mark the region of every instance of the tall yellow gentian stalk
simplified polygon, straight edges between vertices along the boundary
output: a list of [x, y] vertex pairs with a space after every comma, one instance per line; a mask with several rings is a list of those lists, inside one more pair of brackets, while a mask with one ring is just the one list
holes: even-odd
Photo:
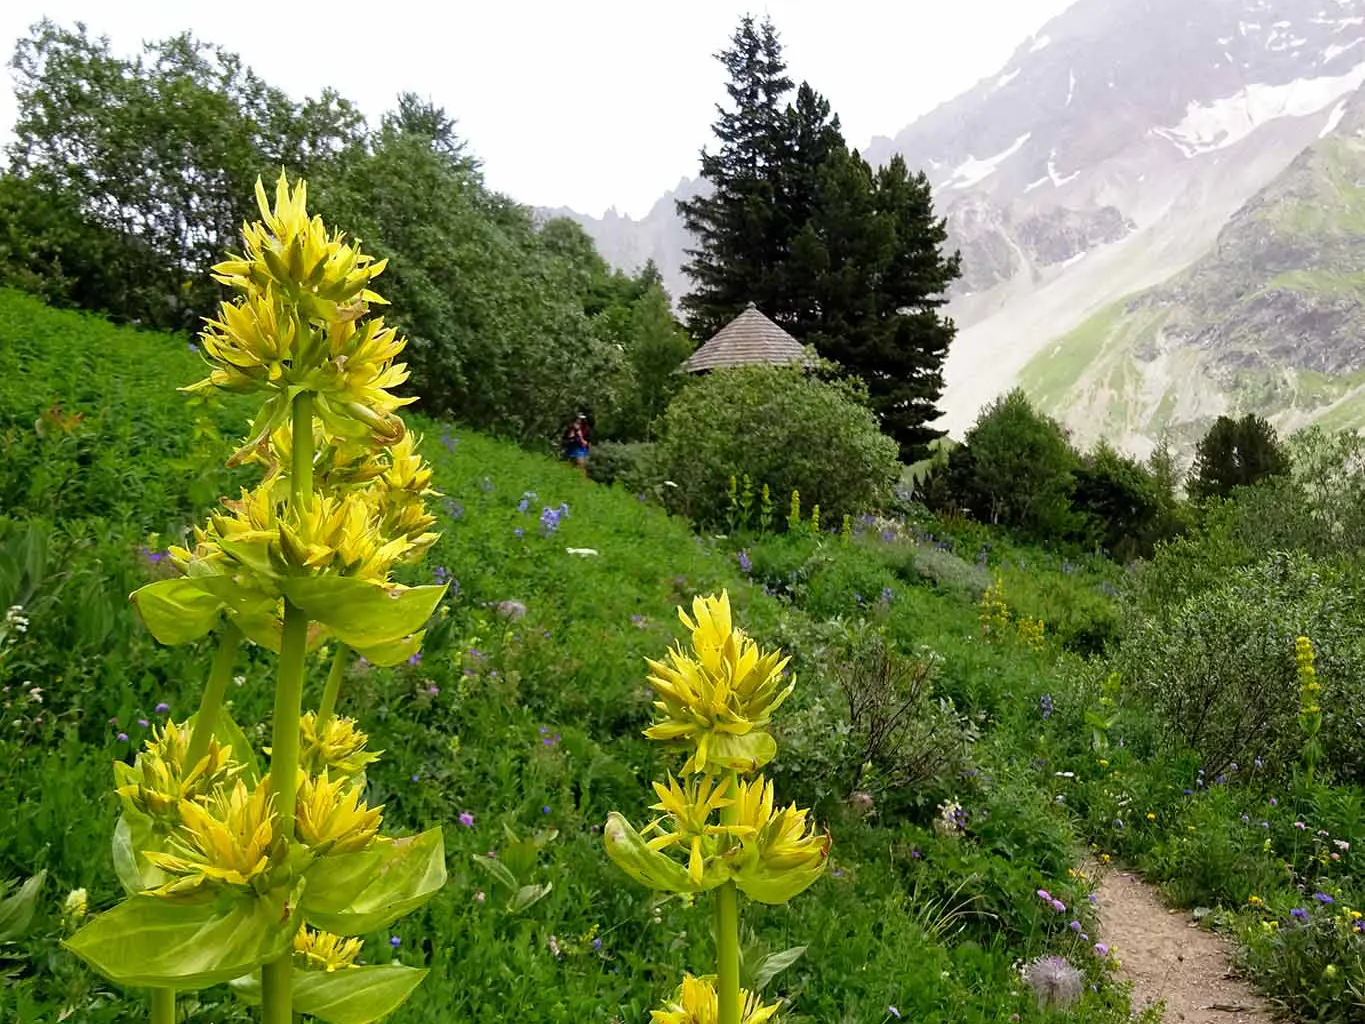
[[657, 1024], [757, 1024], [774, 1019], [778, 1004], [763, 1005], [758, 995], [743, 991], [739, 984], [739, 894], [767, 904], [782, 904], [812, 884], [825, 870], [830, 844], [828, 834], [817, 834], [807, 821], [808, 811], [775, 806], [773, 787], [759, 772], [776, 754], [777, 746], [769, 731], [771, 716], [793, 691], [794, 682], [783, 678], [787, 660], [777, 651], [765, 652], [733, 624], [728, 594], [694, 598], [691, 618], [680, 608], [679, 617], [692, 635], [689, 650], [675, 644], [664, 661], [648, 660], [658, 716], [644, 734], [686, 755], [681, 777], [654, 783], [660, 815], [638, 832], [620, 813], [611, 812], [604, 830], [607, 853], [630, 877], [654, 890], [673, 893], [714, 893], [718, 969], [714, 977], [687, 977], [665, 1008], [652, 1013]]
[[[444, 587], [405, 587], [392, 582], [394, 566], [419, 559], [436, 538], [425, 505], [432, 477], [396, 411], [413, 400], [390, 393], [408, 377], [398, 357], [406, 343], [369, 310], [383, 301], [369, 286], [384, 267], [306, 212], [306, 187], [280, 175], [273, 206], [257, 182], [261, 220], [244, 228], [245, 249], [214, 268], [216, 278], [235, 292], [200, 335], [210, 374], [185, 390], [215, 389], [260, 395], [263, 403], [230, 464], [261, 464], [264, 477], [195, 529], [191, 545], [170, 552], [182, 576], [151, 584], [132, 595], [140, 615], [159, 642], [176, 645], [216, 633], [219, 647], [197, 715], [156, 735], [133, 765], [114, 765], [124, 810], [114, 840], [115, 866], [130, 897], [71, 937], [67, 946], [116, 983], [153, 989], [153, 1024], [173, 1024], [176, 991], [227, 982], [271, 1024], [292, 1024], [297, 1014], [353, 1022], [373, 1021], [399, 1005], [426, 972], [397, 965], [356, 966], [361, 934], [385, 927], [433, 895], [445, 881], [444, 853], [440, 829], [397, 840], [380, 835], [383, 809], [364, 802], [364, 768], [377, 758], [354, 721], [333, 715], [350, 649], [383, 666], [412, 656]], [[267, 772], [222, 704], [238, 645], [246, 638], [279, 654]], [[338, 648], [316, 712], [302, 713], [308, 656], [330, 639]]]

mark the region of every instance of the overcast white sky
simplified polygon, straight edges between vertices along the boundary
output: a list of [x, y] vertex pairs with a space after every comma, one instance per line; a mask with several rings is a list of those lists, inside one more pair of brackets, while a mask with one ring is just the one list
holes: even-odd
[[[66, 25], [81, 19], [95, 35], [107, 34], [120, 54], [185, 29], [240, 53], [267, 81], [301, 97], [331, 84], [375, 121], [403, 89], [420, 93], [445, 107], [482, 160], [489, 185], [527, 204], [570, 207], [597, 215], [609, 206], [638, 217], [682, 176], [696, 173], [698, 148], [709, 142], [715, 103], [723, 98], [724, 71], [711, 55], [723, 48], [743, 12], [771, 15], [781, 35], [792, 79], [805, 79], [831, 99], [851, 143], [862, 147], [875, 135], [893, 135], [914, 118], [1000, 68], [1016, 46], [1072, 0], [719, 0], [693, 0], [689, 5], [655, 0], [483, 0], [299, 3], [227, 4], [188, 0], [0, 0], [0, 45], [7, 61], [16, 40], [44, 15]], [[0, 96], [0, 139], [9, 140], [16, 111], [7, 67]]]

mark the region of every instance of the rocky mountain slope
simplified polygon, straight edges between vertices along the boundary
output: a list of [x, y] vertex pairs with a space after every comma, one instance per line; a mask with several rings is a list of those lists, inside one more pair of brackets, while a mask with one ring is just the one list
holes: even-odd
[[[1165, 427], [1195, 431], [1216, 411], [1255, 409], [1293, 426], [1328, 414], [1341, 421], [1354, 365], [1338, 341], [1359, 315], [1361, 295], [1347, 183], [1360, 180], [1355, 141], [1365, 75], [1365, 0], [1080, 0], [1021, 45], [1000, 73], [919, 119], [893, 138], [876, 138], [864, 154], [875, 163], [898, 151], [928, 172], [965, 268], [949, 309], [961, 328], [946, 368], [945, 426], [959, 433], [991, 397], [1020, 380], [1084, 438], [1104, 434], [1139, 452]], [[652, 255], [676, 290], [684, 236], [668, 196], [643, 221], [581, 219], [611, 260], [630, 267]]]

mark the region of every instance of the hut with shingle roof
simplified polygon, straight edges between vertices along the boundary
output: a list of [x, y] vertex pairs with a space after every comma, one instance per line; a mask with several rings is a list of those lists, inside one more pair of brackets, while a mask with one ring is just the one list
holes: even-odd
[[744, 311], [719, 331], [682, 364], [682, 371], [696, 373], [731, 367], [757, 365], [791, 365], [813, 366], [814, 362], [800, 342], [757, 309], [751, 301]]

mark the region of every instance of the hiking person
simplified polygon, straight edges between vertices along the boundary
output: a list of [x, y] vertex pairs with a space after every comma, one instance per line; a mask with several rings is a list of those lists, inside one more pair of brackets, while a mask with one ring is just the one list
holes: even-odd
[[566, 458], [578, 465], [585, 477], [587, 476], [587, 461], [589, 456], [591, 427], [585, 413], [580, 412], [570, 425], [566, 432], [564, 444]]

